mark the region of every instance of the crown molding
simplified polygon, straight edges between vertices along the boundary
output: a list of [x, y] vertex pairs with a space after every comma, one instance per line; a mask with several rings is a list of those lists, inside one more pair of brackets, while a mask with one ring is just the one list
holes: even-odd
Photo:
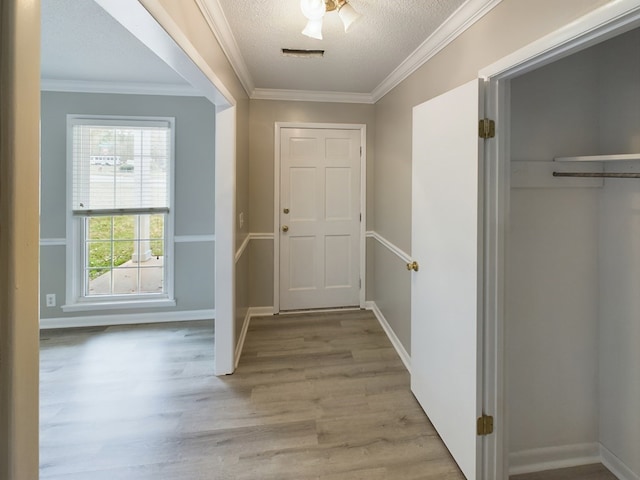
[[365, 93], [338, 92], [324, 91], [289, 90], [281, 89], [267, 89], [255, 88], [250, 96], [251, 99], [268, 100], [297, 101], [322, 102], [335, 103], [348, 103], [371, 104], [375, 103], [371, 94]]
[[609, 32], [631, 25], [635, 25], [640, 19], [640, 5], [638, 0], [617, 0], [603, 5], [578, 19], [504, 57], [492, 64], [482, 69], [478, 74], [482, 78], [496, 77], [508, 73], [509, 76], [526, 72], [530, 67], [536, 68], [542, 62], [549, 58], [556, 56], [559, 52], [566, 53], [571, 52], [576, 48], [582, 49], [608, 37]]
[[385, 79], [375, 88], [371, 94], [374, 103], [378, 101], [448, 45], [492, 9], [498, 5], [502, 0], [468, 0], [462, 5], [431, 35]]
[[155, 95], [174, 96], [203, 96], [203, 94], [189, 85], [142, 83], [110, 82], [69, 80], [48, 79], [44, 78], [41, 81], [41, 91], [65, 92], [74, 93], [95, 93], [118, 94]]
[[208, 24], [248, 95], [251, 99], [268, 100], [374, 104], [449, 44], [492, 9], [503, 0], [467, 0], [428, 38], [370, 93], [330, 92], [255, 88], [253, 80], [220, 4], [218, 0], [195, 0]]
[[241, 53], [223, 10], [218, 0], [195, 0], [210, 28], [220, 45], [248, 96], [251, 96], [251, 93], [254, 89], [254, 84], [248, 68]]

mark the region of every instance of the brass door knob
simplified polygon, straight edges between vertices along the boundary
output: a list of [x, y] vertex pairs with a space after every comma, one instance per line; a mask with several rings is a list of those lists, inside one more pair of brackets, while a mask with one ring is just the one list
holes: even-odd
[[411, 262], [413, 263], [407, 263], [407, 270], [412, 271], [412, 270], [417, 272], [419, 269], [419, 264], [415, 261]]
[[283, 225], [282, 227], [282, 231], [286, 233], [287, 231], [288, 233], [289, 227], [287, 225]]

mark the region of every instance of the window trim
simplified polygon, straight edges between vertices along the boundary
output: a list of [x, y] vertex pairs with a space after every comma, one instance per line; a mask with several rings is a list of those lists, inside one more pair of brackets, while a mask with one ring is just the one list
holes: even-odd
[[[61, 308], [65, 312], [100, 311], [118, 309], [138, 308], [175, 307], [174, 286], [175, 268], [174, 255], [175, 165], [175, 117], [108, 115], [67, 114], [66, 129], [67, 140], [66, 205], [66, 302]], [[83, 294], [84, 247], [82, 245], [83, 223], [87, 215], [80, 215], [73, 211], [73, 125], [84, 121], [88, 123], [104, 121], [124, 126], [145, 123], [163, 122], [169, 124], [171, 147], [169, 153], [169, 183], [168, 187], [169, 205], [165, 220], [164, 263], [164, 278], [165, 292], [129, 295], [117, 295], [88, 297]], [[123, 214], [137, 214], [135, 213], [123, 212]]]

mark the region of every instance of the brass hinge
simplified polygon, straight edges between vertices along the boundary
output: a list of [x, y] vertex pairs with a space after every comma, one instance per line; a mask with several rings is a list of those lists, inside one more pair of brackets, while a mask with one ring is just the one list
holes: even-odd
[[493, 433], [494, 425], [494, 420], [493, 416], [489, 416], [485, 414], [478, 418], [477, 423], [477, 434], [480, 436], [488, 435]]
[[486, 118], [479, 120], [479, 134], [480, 138], [487, 139], [495, 137], [495, 121]]

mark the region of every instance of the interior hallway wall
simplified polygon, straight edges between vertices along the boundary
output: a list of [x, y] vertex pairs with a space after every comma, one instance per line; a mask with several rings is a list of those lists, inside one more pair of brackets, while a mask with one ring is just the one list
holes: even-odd
[[39, 164], [40, 64], [40, 3], [36, 1], [3, 0], [0, 4], [0, 300], [0, 478], [7, 480], [38, 479], [39, 458], [38, 445], [39, 414], [38, 397], [39, 369], [38, 281], [39, 200]]
[[[236, 253], [240, 250], [249, 235], [249, 205], [250, 195], [249, 182], [250, 178], [249, 135], [249, 113], [250, 103], [247, 97], [243, 96], [237, 99], [236, 110], [237, 119], [236, 144], [236, 216], [235, 220], [236, 234]], [[251, 259], [251, 250], [247, 247], [236, 263], [235, 294], [235, 342], [237, 343], [250, 307]], [[239, 219], [242, 215], [242, 225]]]
[[[366, 124], [367, 131], [367, 230], [373, 229], [373, 194], [372, 190], [373, 178], [375, 124], [374, 117], [374, 106], [366, 104], [308, 102], [290, 101], [250, 100], [250, 227], [252, 233], [274, 233], [274, 176], [275, 122], [282, 122]], [[257, 307], [272, 306], [274, 284], [273, 239], [251, 240], [251, 305]], [[370, 289], [366, 288], [369, 296]], [[367, 252], [369, 261], [370, 252]]]
[[[176, 118], [175, 134], [174, 215], [176, 236], [214, 235], [214, 168], [215, 107], [206, 99], [199, 97], [179, 97], [144, 95], [127, 95], [43, 92], [41, 121], [42, 165], [42, 193], [41, 238], [66, 238], [67, 146], [66, 114], [77, 114], [140, 116], [167, 116]], [[174, 245], [174, 287], [177, 306], [158, 309], [132, 309], [131, 312], [204, 310], [214, 308], [214, 243], [209, 241], [188, 242]], [[68, 317], [105, 314], [103, 311], [81, 312], [76, 314], [64, 313], [60, 307], [65, 304], [66, 278], [72, 272], [66, 272], [66, 247], [62, 245], [41, 246], [41, 318]], [[57, 307], [47, 307], [43, 296], [54, 292], [57, 297]], [[127, 313], [126, 309], [117, 313]]]
[[[561, 2], [550, 0], [527, 2], [519, 0], [505, 0], [376, 103], [375, 108], [376, 135], [375, 140], [376, 157], [374, 165], [373, 204], [375, 230], [383, 237], [407, 253], [411, 253], [411, 140], [413, 107], [476, 78], [479, 70], [545, 35], [554, 31], [596, 8], [609, 2], [605, 0], [568, 0]], [[402, 267], [403, 262], [398, 257], [386, 259], [387, 253], [380, 256], [374, 267], [376, 273], [385, 272], [384, 276], [376, 274], [373, 298], [407, 351], [410, 347], [410, 310], [405, 302], [410, 286], [410, 275]], [[398, 264], [397, 268], [384, 270], [384, 261]], [[428, 259], [415, 259], [421, 264], [428, 265]]]
[[[600, 264], [599, 397], [599, 439], [603, 446], [616, 456], [640, 478], [640, 417], [637, 413], [640, 405], [640, 350], [637, 345], [640, 334], [640, 231], [640, 180], [613, 180], [606, 180], [602, 193], [600, 216]], [[639, 153], [640, 146], [640, 32], [638, 28], [596, 47], [600, 56], [599, 99], [600, 154]], [[606, 165], [608, 171], [638, 171], [638, 162], [622, 162], [618, 165]]]
[[[236, 150], [235, 193], [235, 236], [236, 252], [248, 233], [248, 223], [246, 218], [249, 202], [249, 142], [249, 102], [248, 95], [227, 58], [214, 33], [194, 0], [137, 0], [162, 24], [167, 20], [164, 16], [165, 12], [191, 44], [208, 67], [232, 96], [236, 109]], [[249, 273], [247, 268], [236, 268], [235, 277], [235, 290], [234, 327], [235, 333], [234, 346], [242, 327], [244, 316], [248, 308], [249, 290]], [[238, 218], [238, 213], [245, 211], [245, 226], [240, 228]], [[243, 255], [248, 255], [248, 248]]]
[[[598, 368], [598, 204], [601, 188], [580, 188], [579, 180], [570, 188], [550, 188], [548, 182], [536, 188], [511, 188], [505, 295], [505, 319], [509, 438], [510, 452], [517, 455], [535, 449], [594, 443], [598, 440], [597, 372]], [[554, 157], [599, 153], [598, 136], [598, 65], [593, 50], [586, 50], [511, 80], [511, 161], [550, 162]]]

